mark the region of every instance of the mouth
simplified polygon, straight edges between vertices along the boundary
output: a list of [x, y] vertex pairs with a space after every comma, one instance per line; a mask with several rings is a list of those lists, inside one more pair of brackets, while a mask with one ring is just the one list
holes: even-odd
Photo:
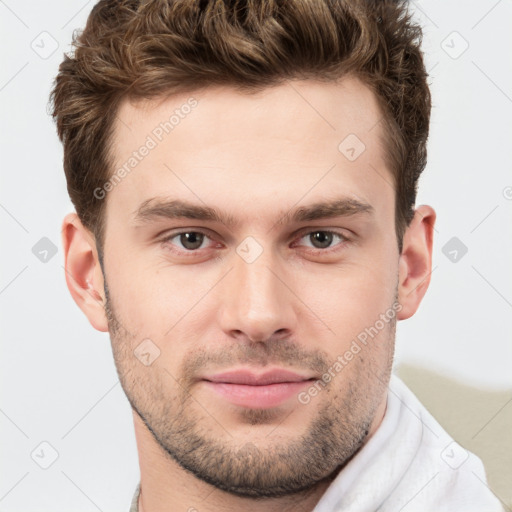
[[266, 408], [275, 407], [289, 400], [295, 396], [305, 387], [317, 378], [309, 375], [303, 375], [283, 369], [275, 369], [261, 374], [257, 374], [245, 369], [240, 369], [203, 377], [204, 385], [219, 397], [236, 405], [249, 408]]

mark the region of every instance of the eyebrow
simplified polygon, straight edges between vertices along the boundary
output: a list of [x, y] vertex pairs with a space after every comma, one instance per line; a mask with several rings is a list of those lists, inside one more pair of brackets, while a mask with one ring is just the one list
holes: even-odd
[[[143, 224], [162, 219], [190, 219], [222, 223], [230, 228], [239, 225], [239, 221], [234, 216], [205, 205], [196, 204], [181, 200], [154, 197], [145, 201], [135, 210], [133, 219], [135, 224]], [[325, 219], [337, 217], [345, 217], [362, 214], [372, 216], [375, 212], [374, 208], [368, 203], [354, 198], [343, 197], [329, 201], [320, 202], [290, 210], [280, 212], [279, 219], [276, 223], [280, 225]]]

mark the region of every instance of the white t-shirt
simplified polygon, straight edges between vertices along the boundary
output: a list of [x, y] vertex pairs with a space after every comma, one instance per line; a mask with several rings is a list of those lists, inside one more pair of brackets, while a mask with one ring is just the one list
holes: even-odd
[[[488, 487], [484, 468], [480, 459], [457, 444], [445, 431], [401, 380], [394, 374], [390, 381], [386, 413], [380, 426], [364, 446], [340, 472], [327, 489], [312, 512], [505, 512], [501, 503]], [[137, 486], [129, 512], [138, 512], [139, 485]]]

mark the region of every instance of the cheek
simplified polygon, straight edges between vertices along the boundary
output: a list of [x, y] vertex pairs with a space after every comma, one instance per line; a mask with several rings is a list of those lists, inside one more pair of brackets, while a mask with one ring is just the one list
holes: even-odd
[[109, 273], [109, 288], [116, 305], [116, 312], [127, 329], [137, 334], [137, 338], [150, 338], [163, 345], [177, 336], [188, 339], [193, 332], [198, 332], [198, 328], [205, 318], [211, 319], [210, 311], [205, 311], [205, 305], [215, 311], [207, 299], [208, 293], [219, 279], [219, 271], [215, 269], [200, 271], [193, 265], [185, 266], [174, 266], [163, 258], [146, 257], [142, 258], [118, 258], [119, 264]]
[[[301, 298], [310, 308], [333, 332], [328, 334], [337, 350], [341, 349], [347, 345], [362, 332], [371, 327], [379, 320], [381, 314], [385, 314], [391, 309], [395, 298], [396, 280], [392, 270], [385, 270], [361, 264], [356, 264], [337, 269], [331, 269], [324, 277], [317, 275], [314, 281], [309, 281], [300, 287], [304, 292]], [[378, 329], [387, 333], [387, 329]]]

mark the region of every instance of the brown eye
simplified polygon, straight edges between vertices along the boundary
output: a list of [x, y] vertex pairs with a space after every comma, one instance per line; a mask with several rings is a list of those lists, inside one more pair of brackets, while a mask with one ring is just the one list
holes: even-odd
[[180, 242], [186, 250], [194, 250], [200, 248], [204, 240], [204, 234], [197, 232], [187, 232], [179, 235], [180, 239]]
[[333, 233], [325, 231], [316, 231], [309, 234], [310, 239], [314, 247], [322, 249], [327, 248], [330, 246], [333, 240]]
[[341, 249], [345, 244], [345, 242], [349, 243], [349, 238], [340, 233], [329, 230], [315, 230], [304, 233], [300, 239], [300, 240], [304, 240], [303, 246], [313, 249], [323, 250], [323, 252], [327, 252], [326, 250], [337, 248], [339, 245]]
[[182, 231], [169, 236], [163, 239], [162, 242], [167, 245], [170, 245], [179, 250], [192, 252], [205, 247], [205, 245], [210, 238], [204, 233], [196, 231]]

